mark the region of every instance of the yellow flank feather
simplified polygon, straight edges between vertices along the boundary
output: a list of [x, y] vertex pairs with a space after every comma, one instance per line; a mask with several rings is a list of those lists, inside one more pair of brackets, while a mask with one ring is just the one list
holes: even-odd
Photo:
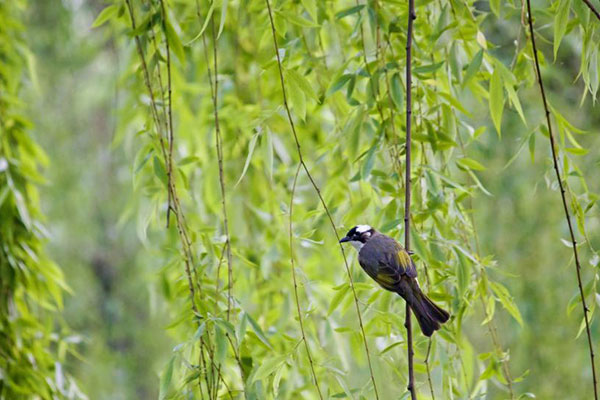
[[392, 284], [396, 282], [396, 279], [391, 275], [383, 273], [378, 273], [375, 279], [376, 279], [377, 282], [383, 285], [386, 284]]
[[404, 250], [400, 250], [397, 254], [399, 263], [405, 270], [411, 265], [411, 261], [410, 257]]
[[383, 273], [378, 273], [376, 277], [375, 276], [375, 281], [381, 286], [386, 289], [391, 290], [393, 291], [397, 283], [397, 280], [391, 275], [390, 275]]

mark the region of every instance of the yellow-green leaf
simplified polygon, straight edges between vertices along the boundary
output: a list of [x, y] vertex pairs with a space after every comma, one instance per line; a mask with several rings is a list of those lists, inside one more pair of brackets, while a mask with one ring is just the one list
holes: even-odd
[[287, 358], [287, 356], [277, 356], [277, 357], [265, 360], [260, 365], [254, 374], [252, 378], [252, 382], [264, 379], [273, 374], [276, 370], [280, 368]]
[[522, 327], [523, 325], [523, 321], [520, 313], [510, 294], [506, 288], [501, 284], [496, 282], [490, 281], [489, 283], [491, 288], [498, 298], [500, 302], [503, 306], [513, 317]]
[[308, 96], [309, 96], [318, 102], [318, 97], [309, 81], [301, 74], [295, 70], [288, 70], [287, 72], [290, 79], [292, 79], [296, 85], [298, 87]]
[[570, 8], [571, 0], [560, 0], [557, 12], [555, 13], [554, 26], [554, 59], [556, 59], [557, 53], [561, 42], [564, 35], [566, 31], [569, 18], [569, 12]]
[[480, 50], [474, 57], [473, 59], [467, 68], [464, 77], [462, 85], [465, 86], [476, 74], [479, 70], [482, 63], [483, 57], [483, 50]]
[[102, 10], [92, 25], [92, 28], [95, 28], [101, 26], [118, 13], [119, 7], [116, 3], [112, 5], [107, 7]]
[[306, 117], [306, 100], [305, 95], [301, 88], [295, 83], [295, 81], [290, 79], [288, 82], [288, 90], [287, 92], [290, 98], [293, 109], [294, 108], [296, 115], [300, 117], [303, 121]]
[[495, 68], [490, 80], [489, 99], [489, 106], [492, 120], [497, 131], [499, 136], [501, 136], [501, 128], [502, 116], [504, 105], [504, 96], [501, 76], [498, 68]]
[[166, 399], [167, 395], [172, 378], [174, 366], [175, 357], [176, 355], [174, 354], [169, 361], [166, 367], [161, 376], [160, 381], [160, 386], [159, 399]]
[[313, 21], [318, 22], [318, 14], [316, 0], [301, 0], [301, 2], [304, 7], [311, 17]]
[[399, 111], [402, 110], [404, 98], [403, 93], [403, 89], [400, 77], [398, 73], [394, 73], [391, 79], [391, 95], [394, 103]]
[[467, 157], [463, 158], [461, 158], [457, 160], [457, 164], [467, 169], [469, 169], [481, 171], [487, 169], [482, 164], [475, 160]]

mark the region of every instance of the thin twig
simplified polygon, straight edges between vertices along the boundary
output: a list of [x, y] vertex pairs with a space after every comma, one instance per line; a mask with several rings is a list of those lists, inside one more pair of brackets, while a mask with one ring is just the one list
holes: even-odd
[[[168, 155], [167, 176], [169, 181], [171, 181], [173, 171], [172, 167], [173, 149], [173, 141], [174, 143], [173, 135], [172, 108], [172, 94], [171, 71], [171, 58], [169, 41], [167, 33], [166, 20], [167, 16], [163, 0], [160, 0], [161, 11], [162, 15], [162, 26], [165, 37], [165, 41], [167, 60], [167, 96], [168, 101], [167, 105], [168, 123], [168, 142], [169, 150]], [[167, 207], [167, 228], [168, 226], [171, 207]], [[168, 196], [168, 204], [171, 204], [171, 194], [169, 191]]]
[[[216, 144], [219, 172], [219, 180], [221, 193], [221, 197], [224, 231], [226, 239], [224, 246], [225, 253], [227, 257], [228, 273], [228, 292], [227, 296], [228, 302], [226, 318], [229, 322], [230, 319], [232, 300], [233, 275], [231, 246], [226, 201], [226, 196], [223, 163], [222, 137], [220, 129], [218, 110], [218, 63], [217, 40], [214, 18], [214, 13], [211, 17], [211, 26], [213, 45], [213, 57], [214, 79], [211, 71], [207, 48], [206, 39], [204, 35], [202, 35], [203, 46], [207, 69], [215, 122]], [[247, 398], [246, 382], [243, 375], [243, 367], [234, 343], [228, 332], [226, 332], [226, 336], [234, 353], [240, 372], [240, 376], [244, 386], [244, 394]], [[196, 0], [197, 15], [201, 22], [201, 16], [199, 2]], [[222, 251], [217, 271], [219, 271], [221, 265], [223, 253]], [[218, 375], [221, 375], [221, 364], [217, 368]], [[217, 273], [217, 302], [218, 300], [218, 272]]]
[[221, 192], [222, 202], [224, 232], [226, 237], [226, 252], [228, 268], [228, 297], [227, 320], [230, 320], [233, 279], [231, 244], [229, 232], [229, 227], [226, 203], [226, 197], [223, 167], [223, 159], [222, 138], [219, 121], [218, 112], [218, 70], [217, 39], [213, 13], [211, 18], [211, 22], [213, 45], [214, 86], [212, 89], [212, 94], [215, 122], [216, 138], [219, 172], [219, 179]]
[[576, 267], [576, 272], [578, 284], [583, 311], [588, 342], [591, 365], [593, 381], [594, 399], [598, 400], [597, 382], [594, 357], [594, 352], [588, 315], [589, 310], [586, 304], [581, 275], [581, 267], [577, 248], [577, 244], [572, 225], [566, 198], [565, 190], [558, 165], [558, 158], [555, 141], [552, 129], [550, 114], [542, 78], [538, 57], [532, 18], [531, 0], [527, 0], [528, 16], [528, 21], [534, 59], [534, 68], [537, 76], [544, 107], [547, 127], [548, 130], [554, 167], [560, 190], [563, 207], [570, 235]]
[[[435, 400], [434, 388], [433, 387], [431, 375], [431, 370], [429, 362], [429, 358], [431, 354], [431, 348], [433, 340], [431, 336], [428, 339], [428, 346], [426, 355], [424, 359], [424, 362], [426, 366], [427, 378], [429, 388], [432, 400]], [[426, 286], [428, 291], [430, 290], [431, 286], [427, 264], [423, 262], [423, 266], [425, 274], [426, 282]], [[421, 230], [423, 226], [421, 222]]]
[[[502, 357], [501, 360], [503, 374], [506, 381], [511, 399], [515, 398], [513, 387], [513, 380], [510, 371], [508, 358], [503, 356], [504, 351], [501, 345], [498, 333], [492, 316], [488, 312], [486, 296], [480, 296], [485, 318], [488, 322], [486, 324], [494, 348], [498, 357]], [[464, 212], [464, 214], [468, 214], [473, 232], [473, 237], [476, 253], [479, 260], [481, 254], [475, 220], [473, 212], [472, 196], [468, 196], [468, 202], [469, 212]], [[457, 137], [463, 156], [466, 156], [466, 150], [459, 130], [457, 130]], [[486, 270], [480, 267], [478, 277], [479, 281], [487, 278]], [[459, 21], [452, 1], [450, 1], [451, 9], [455, 21]], [[470, 239], [463, 231], [465, 242], [469, 244], [472, 250]], [[469, 182], [473, 182], [473, 177], [469, 174], [466, 175]], [[437, 117], [438, 119], [437, 123], [440, 127], [440, 115], [438, 110]], [[517, 41], [518, 43], [522, 31], [519, 29]], [[467, 8], [472, 19], [474, 18], [469, 7]], [[432, 64], [435, 64], [435, 60], [432, 54]], [[447, 169], [447, 163], [444, 161], [444, 169]], [[486, 295], [489, 290], [486, 284]], [[460, 34], [463, 41], [465, 41], [464, 37]], [[455, 109], [451, 111], [455, 115]], [[433, 75], [437, 75], [437, 70]], [[461, 209], [460, 203], [458, 206]], [[446, 58], [448, 56], [446, 51]]]
[[299, 163], [294, 177], [291, 194], [289, 214], [289, 235], [290, 257], [290, 263], [292, 272], [294, 293], [300, 329], [302, 337], [309, 362], [314, 382], [320, 399], [323, 399], [315, 369], [308, 342], [307, 343], [304, 327], [298, 292], [294, 260], [293, 233], [293, 205], [298, 176], [302, 165]]
[[244, 375], [243, 365], [239, 354], [237, 351], [236, 347], [233, 340], [229, 334], [230, 333], [226, 333], [226, 337], [228, 340], [234, 354], [234, 359], [235, 357], [240, 372], [240, 376], [243, 384], [243, 388], [244, 394], [245, 399], [248, 399], [248, 394], [246, 382], [246, 378]]
[[[387, 139], [387, 136], [385, 126], [385, 119], [383, 110], [379, 100], [379, 89], [378, 85], [376, 86], [369, 66], [365, 41], [365, 37], [361, 14], [359, 10], [359, 24], [362, 50], [365, 69], [369, 77], [369, 85], [373, 94], [378, 112], [381, 122], [381, 130]], [[392, 126], [392, 137], [397, 138], [395, 130], [394, 120], [393, 107], [388, 79], [387, 70], [383, 59], [384, 55], [381, 59], [383, 64], [381, 67], [384, 71], [385, 78], [389, 99], [391, 103], [390, 110], [390, 122]], [[380, 61], [379, 52], [381, 46], [380, 39], [380, 28], [377, 15], [376, 18], [376, 47], [375, 51], [376, 55], [376, 60]], [[391, 146], [390, 155], [393, 160], [398, 160], [398, 146]], [[375, 0], [374, 7], [376, 15], [379, 7], [378, 2]], [[360, 4], [359, 0], [355, 0], [358, 7]], [[395, 166], [399, 168], [399, 163]]]
[[265, 0], [267, 5], [269, 18], [271, 27], [281, 86], [282, 92], [283, 102], [296, 146], [300, 164], [301, 164], [315, 191], [325, 211], [340, 248], [343, 258], [350, 285], [353, 295], [360, 328], [369, 368], [371, 380], [376, 398], [379, 399], [378, 392], [374, 376], [368, 344], [362, 320], [358, 298], [344, 249], [341, 243], [339, 243], [340, 238], [332, 216], [321, 194], [320, 189], [313, 178], [303, 158], [300, 144], [291, 113], [290, 109], [288, 105], [284, 78], [283, 75], [283, 68], [280, 57], [276, 30], [274, 23], [270, 2], [269, 0]]
[[[410, 251], [410, 216], [411, 194], [411, 128], [412, 106], [412, 46], [413, 22], [416, 18], [414, 0], [409, 0], [408, 22], [407, 33], [406, 56], [406, 140], [405, 146], [406, 150], [405, 198], [405, 211], [404, 215], [405, 241], [405, 245], [406, 251]], [[406, 306], [406, 312], [405, 325], [407, 332], [408, 373], [409, 377], [409, 381], [407, 389], [410, 391], [412, 400], [417, 400], [417, 395], [414, 380], [414, 371], [413, 360], [414, 354], [412, 333], [411, 310], [407, 301]]]
[[594, 15], [600, 20], [600, 13], [593, 5], [589, 0], [583, 0], [583, 1]]
[[[185, 274], [187, 278], [190, 295], [191, 307], [194, 318], [199, 325], [200, 323], [199, 314], [195, 299], [196, 295], [192, 277], [192, 270], [194, 271], [200, 292], [200, 285], [193, 264], [193, 256], [191, 248], [191, 243], [187, 233], [185, 217], [180, 205], [175, 183], [169, 176], [167, 183], [169, 199], [168, 209], [174, 212], [176, 216], [176, 225], [181, 244], [183, 249]], [[150, 97], [151, 111], [157, 131], [157, 135], [164, 161], [167, 166], [171, 164], [172, 152], [167, 152], [163, 136], [162, 129], [148, 67], [141, 43], [140, 36], [135, 34], [136, 48], [142, 65], [142, 69], [144, 77], [144, 81]], [[136, 30], [135, 16], [131, 0], [126, 0], [128, 11], [130, 17], [132, 30]], [[200, 338], [200, 353], [206, 348], [213, 362], [213, 357], [210, 353], [210, 347], [205, 343], [203, 338]], [[169, 143], [171, 147], [173, 137], [169, 127], [166, 126]], [[166, 14], [164, 8], [162, 8], [162, 15], [164, 20]], [[165, 32], [165, 39], [168, 44], [168, 39]], [[170, 62], [168, 62], [168, 69], [170, 69]], [[161, 92], [164, 91], [161, 84]], [[206, 387], [209, 391], [211, 387]]]
[[[369, 81], [370, 85], [375, 101], [376, 106], [381, 119], [381, 123], [383, 127], [384, 121], [384, 116], [383, 111], [379, 103], [378, 99], [379, 91], [377, 87], [375, 86], [368, 62], [366, 48], [364, 31], [362, 19], [362, 15], [359, 10], [359, 18], [361, 42], [362, 47], [363, 51], [363, 58], [365, 65], [365, 69], [369, 77]], [[356, 5], [359, 6], [360, 4], [359, 0], [356, 0]]]
[[[431, 375], [431, 370], [429, 362], [429, 358], [431, 353], [431, 349], [433, 338], [429, 336], [428, 341], [427, 353], [425, 357], [424, 362], [426, 366], [427, 380], [432, 400], [435, 400], [434, 388], [433, 387]], [[425, 275], [426, 281], [426, 287], [428, 291], [431, 289], [431, 285], [428, 268], [426, 263], [423, 263], [423, 267]], [[426, 164], [425, 151], [423, 143], [421, 143], [421, 164], [424, 165]], [[419, 109], [419, 114], [418, 112], [419, 121], [423, 121], [422, 111], [423, 113], [423, 107], [420, 100], [418, 101]], [[419, 168], [418, 180], [420, 183], [424, 172], [423, 168]], [[433, 52], [431, 55], [432, 64], [435, 64], [435, 58]], [[437, 80], [437, 71], [434, 71], [434, 79]], [[428, 22], [430, 23], [430, 15], [428, 12], [427, 17]], [[423, 230], [423, 222], [422, 220], [420, 230]], [[434, 91], [437, 96], [437, 86]], [[418, 93], [418, 86], [417, 91]]]
[[[199, 354], [199, 363], [198, 367], [200, 376], [204, 375], [206, 381], [207, 387], [207, 392], [209, 392], [210, 388], [209, 383], [207, 377], [208, 376], [206, 372], [206, 365], [204, 357], [204, 353], [203, 349], [200, 349]], [[198, 381], [198, 385], [200, 393], [201, 400], [204, 400], [204, 393], [202, 385], [202, 380], [199, 376]]]
[[429, 338], [426, 356], [424, 360], [425, 365], [426, 365], [428, 384], [429, 387], [432, 400], [435, 400], [435, 396], [432, 382], [431, 377], [429, 361], [429, 358], [432, 345], [432, 340], [433, 339]]
[[[394, 168], [400, 173], [399, 146], [399, 139], [396, 133], [395, 120], [395, 115], [394, 111], [395, 103], [393, 99], [389, 80], [388, 71], [385, 61], [386, 51], [389, 46], [393, 58], [394, 58], [393, 49], [389, 40], [389, 37], [386, 43], [388, 46], [382, 46], [381, 43], [381, 39], [379, 19], [378, 15], [380, 6], [378, 1], [374, 0], [374, 6], [376, 17], [376, 57], [380, 62], [380, 67], [383, 71], [389, 105], [389, 119], [392, 131], [392, 145], [389, 152], [394, 164]], [[383, 48], [380, 53], [381, 46]], [[382, 125], [383, 123], [383, 116], [382, 118]]]
[[[204, 35], [202, 35], [203, 45], [205, 55], [211, 93], [211, 97], [213, 104], [213, 111], [215, 120], [216, 144], [219, 172], [219, 182], [220, 184], [224, 231], [226, 238], [226, 251], [228, 267], [228, 297], [227, 320], [230, 320], [231, 306], [231, 292], [233, 284], [232, 279], [232, 256], [230, 242], [228, 217], [226, 203], [223, 162], [222, 137], [220, 127], [218, 111], [218, 65], [217, 40], [213, 13], [211, 17], [211, 26], [213, 45], [213, 57], [214, 79], [213, 78], [213, 71], [211, 71], [207, 48], [206, 40]], [[198, 18], [202, 23], [199, 4], [196, 0]]]
[[[154, 93], [151, 84], [150, 76], [145, 57], [142, 47], [139, 35], [135, 35], [135, 40], [137, 49], [142, 65], [145, 83], [148, 90], [151, 102], [151, 108], [156, 127], [161, 150], [164, 158], [165, 164], [168, 163], [168, 155], [161, 130], [160, 117], [159, 119]], [[192, 267], [191, 252], [188, 240], [181, 240], [184, 247], [184, 260], [185, 270], [189, 288], [192, 308], [195, 316], [199, 315], [197, 309], [195, 302], [195, 291], [191, 273]], [[168, 189], [173, 197], [173, 207], [176, 211], [178, 223], [177, 226], [180, 237], [188, 237], [182, 222], [183, 215], [179, 207], [179, 203], [176, 194], [176, 190], [174, 182], [170, 180], [167, 182]], [[126, 0], [131, 21], [133, 31], [137, 30], [131, 0]]]
[[224, 243], [224, 244], [221, 250], [221, 255], [220, 255], [216, 270], [215, 294], [216, 302], [216, 308], [215, 312], [218, 313], [219, 309], [218, 305], [219, 299], [220, 282], [219, 282], [221, 266], [225, 255], [226, 247], [227, 243]]
[[[486, 324], [493, 345], [498, 357], [502, 357], [501, 360], [503, 375], [506, 380], [511, 400], [515, 398], [513, 387], [513, 381], [508, 363], [508, 358], [503, 356], [504, 351], [501, 345], [496, 326], [492, 317], [488, 311], [488, 301], [486, 297], [481, 294], [480, 299], [485, 318], [488, 322]], [[478, 260], [481, 254], [478, 235], [475, 223], [475, 219], [473, 213], [472, 197], [470, 195], [468, 198], [470, 212], [465, 212], [459, 204], [458, 206], [460, 211], [466, 214], [468, 214], [472, 229], [472, 235], [475, 245], [475, 249]], [[487, 278], [487, 274], [483, 265], [478, 272], [478, 277], [479, 281]], [[466, 158], [466, 150], [459, 131], [457, 136], [462, 153]], [[472, 249], [468, 235], [463, 233], [464, 241], [470, 245], [468, 246]], [[467, 178], [469, 182], [473, 183], [473, 178], [467, 173]], [[490, 292], [486, 283], [485, 287], [486, 295]]]

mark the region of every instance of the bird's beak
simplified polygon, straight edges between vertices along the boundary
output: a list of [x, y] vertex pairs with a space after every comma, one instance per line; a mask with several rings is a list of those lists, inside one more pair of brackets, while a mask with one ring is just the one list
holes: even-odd
[[343, 237], [339, 242], [340, 243], [349, 242], [351, 239], [350, 238], [346, 236], [347, 237]]

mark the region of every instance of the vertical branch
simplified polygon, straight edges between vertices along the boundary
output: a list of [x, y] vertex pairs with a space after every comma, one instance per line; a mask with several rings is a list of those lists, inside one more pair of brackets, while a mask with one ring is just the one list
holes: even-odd
[[[214, 79], [211, 70], [205, 35], [202, 35], [203, 47], [205, 57], [213, 107], [213, 113], [215, 121], [215, 134], [219, 173], [219, 181], [220, 185], [224, 232], [226, 239], [217, 268], [216, 293], [217, 299], [219, 294], [219, 284], [220, 268], [222, 263], [223, 255], [226, 254], [228, 270], [228, 291], [227, 296], [228, 302], [226, 319], [230, 320], [232, 301], [232, 297], [231, 293], [233, 284], [233, 279], [232, 258], [227, 209], [225, 184], [223, 164], [223, 145], [218, 112], [218, 63], [217, 40], [214, 18], [214, 13], [211, 17], [211, 33], [213, 44], [213, 57]], [[234, 342], [227, 331], [226, 336], [230, 344], [240, 372], [240, 376], [244, 386], [244, 395], [247, 399], [247, 390], [243, 370], [242, 363]], [[197, 15], [201, 24], [202, 22], [199, 1], [196, 0]], [[219, 376], [221, 376], [221, 364], [216, 367]], [[221, 381], [226, 385], [225, 380]], [[215, 398], [217, 397], [217, 393], [215, 393]]]
[[269, 19], [273, 37], [274, 47], [278, 68], [284, 106], [293, 136], [295, 142], [300, 164], [304, 170], [324, 209], [330, 224], [338, 242], [344, 261], [345, 268], [349, 279], [349, 283], [352, 291], [362, 337], [368, 364], [371, 379], [376, 399], [379, 399], [378, 391], [374, 376], [369, 349], [362, 319], [358, 298], [344, 249], [341, 243], [339, 243], [340, 237], [327, 204], [321, 194], [321, 192], [304, 160], [300, 144], [291, 113], [288, 105], [282, 65], [278, 46], [276, 29], [274, 24], [271, 6], [269, 0], [265, 0], [267, 6]]
[[[511, 375], [507, 357], [503, 356], [504, 351], [502, 347], [495, 323], [492, 317], [488, 311], [488, 301], [485, 296], [481, 295], [479, 297], [481, 303], [485, 318], [488, 322], [486, 324], [494, 349], [501, 360], [503, 375], [506, 380], [510, 396], [510, 399], [514, 399], [513, 380]], [[479, 240], [473, 213], [472, 197], [468, 196], [468, 203], [469, 211], [463, 213], [468, 214], [472, 230], [472, 238], [474, 242], [477, 258], [480, 259], [481, 252], [479, 244]], [[462, 155], [466, 157], [466, 152], [464, 143], [459, 132], [457, 132], [458, 141], [461, 149]], [[484, 267], [480, 267], [478, 277], [479, 281], [487, 279], [487, 274]], [[470, 238], [465, 233], [463, 236], [465, 243], [470, 243]], [[473, 179], [471, 175], [467, 175], [468, 181], [472, 183]], [[487, 283], [485, 286], [485, 294], [487, 295], [489, 290]], [[462, 210], [459, 205], [459, 210]]]
[[[187, 230], [187, 222], [179, 200], [175, 183], [170, 173], [167, 182], [167, 187], [169, 199], [168, 209], [174, 212], [176, 219], [176, 227], [182, 247], [185, 273], [189, 289], [192, 313], [196, 322], [200, 325], [200, 314], [196, 302], [196, 292], [193, 282], [192, 273], [194, 274], [198, 285], [198, 292], [201, 293], [201, 286], [195, 270], [191, 242]], [[156, 135], [159, 142], [161, 152], [166, 166], [169, 170], [172, 164], [173, 134], [172, 122], [171, 99], [170, 55], [167, 59], [168, 83], [168, 118], [165, 118], [165, 128], [167, 132], [163, 134], [160, 118], [148, 66], [141, 43], [140, 34], [134, 36], [137, 52], [141, 62], [145, 85], [150, 97], [150, 107], [156, 130]], [[205, 368], [207, 363], [204, 362], [203, 351], [207, 351], [211, 364], [211, 369], [215, 370], [214, 361], [214, 356], [210, 346], [210, 337], [208, 337], [208, 343], [200, 336], [200, 366]], [[131, 0], [126, 0], [127, 7], [131, 22], [131, 28], [135, 33], [136, 27], [135, 16]], [[166, 30], [166, 11], [162, 0], [160, 1], [163, 21], [163, 25], [168, 55], [170, 52]], [[204, 376], [209, 394], [211, 390], [211, 385], [205, 372]], [[199, 389], [202, 393], [201, 376], [198, 376]], [[161, 94], [165, 91], [161, 82], [160, 86]], [[219, 376], [226, 386], [224, 379], [219, 372]], [[168, 138], [166, 144], [163, 136]]]
[[[230, 318], [232, 298], [231, 295], [233, 283], [232, 274], [233, 274], [232, 265], [232, 258], [228, 219], [226, 203], [226, 197], [223, 167], [223, 159], [222, 138], [219, 121], [218, 110], [218, 67], [217, 44], [217, 40], [214, 19], [214, 13], [211, 19], [211, 24], [213, 47], [214, 88], [211, 82], [211, 88], [215, 122], [216, 142], [218, 161], [220, 190], [221, 190], [224, 232], [226, 237], [226, 251], [228, 270], [228, 291], [227, 296], [228, 300], [227, 315], [227, 320], [231, 319]], [[210, 78], [210, 68], [209, 71], [209, 80], [213, 81]]]
[[[371, 73], [368, 61], [366, 48], [365, 41], [364, 29], [362, 21], [358, 21], [360, 22], [360, 30], [361, 42], [363, 53], [363, 58], [365, 65], [365, 69], [369, 77], [369, 81], [370, 87], [374, 97], [376, 106], [381, 119], [381, 124], [384, 125], [384, 114], [378, 99], [379, 95], [379, 92], [373, 81], [373, 77]], [[356, 0], [356, 5], [359, 6], [360, 4], [359, 0]], [[363, 19], [361, 14], [359, 11], [359, 19]], [[377, 54], [378, 50], [379, 43], [377, 43]]]
[[[174, 182], [170, 178], [167, 183], [169, 192], [172, 197], [172, 206], [177, 215], [177, 229], [182, 243], [184, 255], [185, 272], [187, 277], [190, 294], [192, 310], [195, 316], [199, 315], [195, 300], [195, 291], [192, 278], [192, 262], [190, 244], [187, 238], [187, 233], [183, 221], [183, 215], [179, 207], [179, 203]], [[139, 55], [145, 82], [150, 98], [151, 110], [157, 131], [157, 135], [165, 163], [167, 165], [169, 157], [163, 136], [155, 98], [151, 83], [150, 75], [144, 53], [142, 47], [139, 35], [135, 35], [136, 48]], [[126, 0], [128, 10], [131, 21], [132, 30], [136, 31], [136, 25], [131, 0]]]
[[[406, 251], [410, 251], [410, 216], [411, 194], [411, 128], [412, 106], [412, 95], [411, 91], [412, 87], [412, 44], [413, 22], [416, 18], [414, 0], [409, 0], [406, 54], [407, 59], [406, 66], [406, 83], [407, 87], [406, 104], [406, 163], [405, 186], [405, 210], [404, 217], [405, 239], [405, 245]], [[417, 395], [414, 382], [414, 375], [413, 356], [414, 358], [412, 331], [411, 314], [410, 306], [407, 301], [406, 306], [406, 314], [405, 325], [407, 332], [408, 370], [409, 381], [407, 389], [410, 391], [412, 400], [417, 400]]]
[[427, 351], [424, 361], [424, 362], [426, 366], [427, 374], [428, 385], [429, 387], [432, 400], [435, 400], [435, 396], [431, 377], [431, 374], [429, 362], [429, 358], [431, 350], [432, 344], [432, 339], [430, 338], [429, 337]]
[[[504, 357], [504, 353], [494, 320], [488, 311], [488, 302], [484, 295], [479, 297], [481, 303], [485, 318], [488, 322], [486, 324], [491, 340], [492, 344], [497, 355], [501, 360], [503, 375], [507, 383], [510, 399], [515, 399], [513, 387], [513, 379], [510, 372], [508, 357]], [[472, 196], [468, 196], [467, 200], [468, 202], [469, 211], [463, 213], [468, 214], [472, 231], [472, 238], [474, 242], [474, 246], [478, 259], [480, 259], [481, 252], [479, 244], [479, 240], [473, 212]], [[466, 149], [459, 130], [457, 130], [457, 137], [463, 157], [467, 157]], [[488, 278], [485, 270], [482, 266], [479, 270], [478, 278], [480, 281]], [[459, 21], [453, 2], [450, 2], [451, 8], [455, 21]], [[472, 249], [471, 238], [463, 232], [463, 236], [465, 243], [469, 243]], [[473, 179], [471, 175], [467, 173], [467, 180], [473, 184]], [[438, 110], [437, 119], [438, 117], [438, 128], [440, 125], [440, 115]], [[470, 8], [467, 8], [472, 19], [474, 19]], [[520, 29], [517, 40], [517, 48], [521, 33]], [[466, 41], [461, 32], [460, 36], [463, 41]], [[488, 292], [488, 285], [485, 285], [486, 295]], [[432, 63], [436, 62], [432, 54]], [[454, 109], [451, 113], [456, 117]], [[443, 168], [447, 169], [447, 163]], [[449, 57], [447, 50], [446, 57]], [[436, 71], [433, 76], [437, 75]], [[515, 54], [515, 59], [518, 51]]]
[[[222, 140], [218, 110], [218, 65], [217, 42], [214, 19], [214, 13], [211, 17], [211, 31], [213, 43], [213, 57], [214, 79], [210, 66], [210, 62], [207, 49], [206, 38], [202, 34], [203, 47], [205, 56], [213, 106], [213, 111], [215, 122], [216, 147], [218, 160], [219, 176], [223, 217], [224, 232], [226, 237], [225, 248], [227, 258], [228, 272], [228, 297], [227, 320], [230, 320], [231, 306], [232, 274], [232, 256], [230, 244], [229, 227], [226, 203], [226, 195], [224, 178]], [[202, 22], [201, 17], [199, 2], [196, 0], [197, 12], [198, 19]]]
[[[385, 127], [385, 119], [383, 109], [379, 99], [379, 90], [378, 85], [375, 85], [374, 76], [372, 75], [368, 60], [363, 23], [360, 19], [363, 17], [359, 10], [359, 26], [363, 58], [365, 69], [369, 78], [369, 86], [373, 95], [380, 119], [381, 123], [381, 130], [387, 139], [387, 131]], [[381, 62], [381, 67], [383, 70], [390, 103], [390, 121], [392, 128], [392, 137], [397, 140], [394, 122], [393, 103], [388, 78], [387, 69], [385, 65], [385, 52], [380, 56], [381, 41], [379, 19], [379, 4], [377, 0], [374, 3], [376, 31], [375, 39], [376, 43], [375, 54], [376, 52], [376, 60]], [[398, 160], [398, 148], [394, 144], [390, 149], [390, 156], [394, 161], [399, 171], [400, 167]], [[359, 0], [356, 0], [356, 6], [360, 5]]]
[[298, 176], [301, 168], [301, 164], [298, 165], [293, 182], [290, 202], [289, 217], [289, 235], [290, 257], [290, 263], [292, 272], [294, 293], [300, 329], [305, 348], [309, 362], [313, 379], [320, 399], [323, 400], [323, 398], [315, 370], [313, 361], [308, 342], [307, 343], [304, 327], [298, 292], [296, 275], [295, 270], [293, 239], [293, 205]]
[[[432, 400], [435, 400], [435, 395], [431, 375], [431, 368], [430, 361], [431, 349], [433, 342], [432, 337], [428, 337], [428, 345], [426, 355], [423, 361], [426, 367], [428, 385], [429, 387]], [[423, 263], [426, 281], [427, 289], [430, 290], [430, 284], [429, 273], [427, 268], [427, 264]], [[422, 153], [422, 160], [424, 157]], [[422, 229], [422, 224], [421, 227]]]
[[[172, 95], [171, 72], [171, 58], [169, 41], [167, 33], [166, 20], [167, 16], [163, 0], [160, 0], [162, 18], [162, 27], [165, 37], [165, 41], [167, 60], [167, 114], [168, 118], [166, 122], [168, 127], [168, 138], [167, 136], [168, 146], [167, 175], [168, 181], [172, 181], [172, 170], [173, 138], [172, 107]], [[171, 205], [172, 196], [170, 191], [168, 191], [167, 225], [168, 228]]]
[[[380, 67], [383, 71], [389, 105], [389, 117], [392, 133], [392, 145], [390, 149], [390, 155], [394, 163], [394, 167], [400, 176], [401, 167], [399, 159], [399, 144], [398, 146], [399, 139], [396, 133], [394, 108], [395, 104], [392, 95], [388, 73], [388, 69], [385, 62], [386, 53], [387, 47], [381, 45], [381, 28], [379, 22], [379, 10], [380, 8], [378, 0], [375, 0], [374, 6], [376, 17], [376, 58], [379, 59]], [[393, 59], [394, 57], [394, 53], [388, 36], [386, 43], [390, 49]], [[383, 46], [383, 49], [380, 51]]]
[[598, 400], [597, 382], [594, 357], [594, 352], [591, 335], [589, 319], [588, 315], [589, 309], [586, 304], [581, 275], [581, 268], [576, 240], [567, 203], [565, 189], [558, 165], [558, 158], [555, 141], [552, 128], [549, 108], [542, 79], [538, 56], [532, 19], [531, 1], [527, 0], [528, 18], [528, 22], [534, 60], [534, 68], [537, 76], [545, 113], [546, 122], [550, 140], [553, 164], [560, 190], [562, 203], [569, 231], [576, 267], [576, 273], [578, 285], [583, 311], [590, 358], [593, 381], [594, 399]]

